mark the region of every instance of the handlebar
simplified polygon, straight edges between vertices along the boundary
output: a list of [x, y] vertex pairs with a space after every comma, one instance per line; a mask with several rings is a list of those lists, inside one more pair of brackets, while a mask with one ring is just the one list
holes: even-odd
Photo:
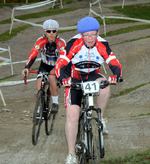
[[[78, 90], [82, 89], [82, 84], [85, 82], [76, 82], [78, 83], [74, 82], [76, 83], [71, 83], [71, 85], [69, 86], [65, 86], [67, 87], [71, 87], [73, 89]], [[102, 89], [107, 87], [110, 83], [109, 84], [108, 80], [104, 80], [104, 81], [99, 82], [99, 87]]]
[[[24, 80], [24, 84], [27, 85], [27, 71], [25, 69], [24, 74], [25, 72]], [[28, 73], [33, 73], [37, 74], [38, 71], [36, 70], [29, 70]], [[50, 73], [50, 76], [51, 75], [55, 75], [55, 73]], [[49, 73], [50, 72], [46, 72], [46, 75], [48, 75]]]
[[[116, 85], [116, 83], [109, 83], [109, 81], [107, 80], [101, 80], [103, 81], [99, 82], [99, 87], [102, 89], [106, 88], [108, 85]], [[75, 83], [77, 82], [73, 83], [73, 81], [70, 86], [65, 86], [67, 87], [71, 87], [73, 89], [78, 90], [82, 89], [82, 86], [83, 82], [79, 82]], [[121, 76], [118, 80], [118, 82], [123, 82], [123, 78]]]

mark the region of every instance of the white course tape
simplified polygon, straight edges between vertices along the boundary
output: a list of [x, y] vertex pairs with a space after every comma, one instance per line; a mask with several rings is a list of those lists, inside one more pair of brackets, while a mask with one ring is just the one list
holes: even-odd
[[[18, 84], [23, 84], [24, 82], [24, 80], [20, 80], [22, 81], [8, 81], [2, 82], [0, 83], [0, 87], [5, 86], [10, 86]], [[30, 79], [26, 81], [29, 82], [37, 80], [37, 78], [33, 78], [35, 79]]]
[[1, 89], [0, 88], [0, 93], [2, 101], [3, 101], [3, 105], [6, 106], [6, 105], [3, 94], [2, 93]]
[[[0, 63], [0, 66], [4, 65], [17, 64], [22, 63], [26, 63], [28, 61], [26, 60], [22, 61], [18, 61], [10, 63]], [[37, 58], [36, 61], [40, 61], [41, 59], [42, 58]]]

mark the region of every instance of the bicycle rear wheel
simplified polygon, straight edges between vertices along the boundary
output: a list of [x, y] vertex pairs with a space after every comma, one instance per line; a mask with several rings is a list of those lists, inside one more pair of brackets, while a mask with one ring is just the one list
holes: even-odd
[[55, 119], [55, 115], [57, 114], [51, 112], [51, 108], [49, 108], [53, 106], [52, 105], [50, 102], [51, 102], [50, 99], [50, 91], [48, 87], [47, 91], [46, 102], [46, 111], [45, 126], [45, 131], [47, 135], [50, 135], [53, 129]]
[[37, 144], [40, 132], [40, 128], [42, 123], [43, 111], [44, 106], [43, 91], [41, 90], [39, 90], [37, 96], [36, 104], [35, 107], [33, 115], [33, 121], [32, 136], [32, 141], [33, 145], [36, 145]]

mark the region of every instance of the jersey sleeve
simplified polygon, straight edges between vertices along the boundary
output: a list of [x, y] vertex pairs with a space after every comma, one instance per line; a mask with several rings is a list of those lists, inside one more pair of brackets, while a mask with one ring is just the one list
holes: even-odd
[[25, 67], [26, 68], [30, 69], [30, 68], [36, 59], [38, 54], [38, 53], [43, 45], [47, 42], [47, 38], [44, 38], [42, 37], [38, 39], [32, 49], [26, 64]]
[[70, 65], [70, 71], [71, 69], [71, 60], [73, 56], [73, 54], [71, 50], [72, 46], [76, 40], [77, 39], [71, 39], [67, 44], [64, 50], [60, 52], [60, 57], [57, 62], [55, 68], [56, 75], [58, 79], [62, 80], [64, 78], [68, 78], [69, 76], [70, 75], [65, 73], [69, 71], [65, 71], [68, 70], [69, 70], [68, 68]]
[[102, 52], [101, 50], [102, 54], [102, 55], [106, 62], [109, 66], [109, 67], [111, 70], [114, 76], [115, 74], [118, 78], [119, 77], [121, 76], [122, 78], [122, 67], [120, 63], [113, 52], [112, 51], [109, 46], [108, 42], [103, 42], [103, 46], [104, 44], [105, 50], [104, 48]]

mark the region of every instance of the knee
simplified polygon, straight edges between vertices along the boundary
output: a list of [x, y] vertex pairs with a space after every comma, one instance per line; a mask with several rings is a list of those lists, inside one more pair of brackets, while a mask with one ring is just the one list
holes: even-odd
[[79, 119], [79, 113], [78, 109], [74, 110], [69, 110], [68, 109], [67, 114], [66, 117], [67, 115], [67, 120], [72, 123], [77, 122]]
[[56, 80], [56, 77], [53, 75], [49, 75], [49, 80], [51, 81], [52, 80]]

